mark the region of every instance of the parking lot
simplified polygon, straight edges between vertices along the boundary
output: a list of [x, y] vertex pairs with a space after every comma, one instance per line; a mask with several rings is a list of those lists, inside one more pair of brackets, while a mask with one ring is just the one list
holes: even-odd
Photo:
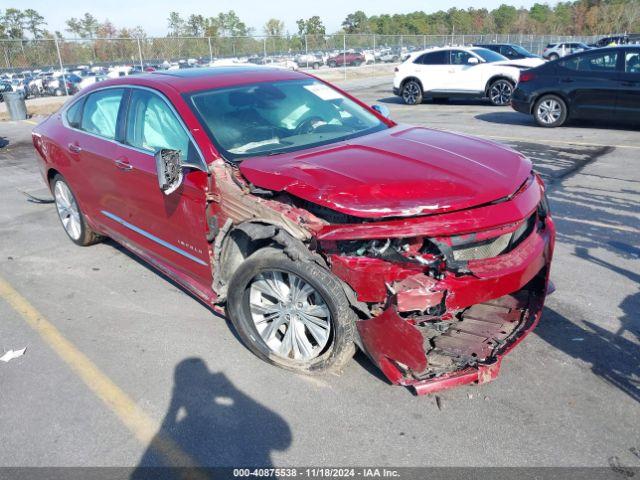
[[0, 424], [4, 433], [0, 459], [2, 466], [155, 466], [158, 450], [170, 448], [181, 465], [188, 458], [198, 465], [325, 466], [581, 466], [610, 468], [612, 476], [624, 478], [626, 468], [640, 468], [640, 173], [640, 130], [629, 127], [578, 123], [551, 130], [536, 127], [531, 117], [478, 101], [406, 106], [391, 94], [390, 78], [367, 78], [338, 84], [370, 104], [387, 104], [394, 120], [475, 135], [506, 144], [528, 155], [547, 182], [558, 234], [551, 278], [558, 290], [549, 297], [539, 327], [506, 358], [498, 380], [481, 386], [464, 387], [418, 398], [405, 388], [390, 386], [360, 352], [340, 376], [306, 378], [269, 366], [244, 349], [227, 321], [111, 241], [82, 249], [70, 243], [60, 225], [53, 204], [30, 201], [21, 191], [45, 199], [48, 195], [36, 166], [30, 133], [34, 121], [0, 122], [0, 349], [27, 349], [25, 355], [0, 366]]

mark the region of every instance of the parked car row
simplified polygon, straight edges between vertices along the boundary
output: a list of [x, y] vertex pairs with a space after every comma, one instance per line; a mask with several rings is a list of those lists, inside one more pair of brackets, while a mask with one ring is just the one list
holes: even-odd
[[536, 56], [523, 54], [518, 58], [510, 60], [497, 51], [518, 55], [518, 50], [507, 44], [468, 47], [444, 47], [413, 53], [395, 71], [393, 90], [407, 105], [421, 104], [424, 99], [483, 98], [498, 106], [512, 105], [515, 110], [532, 115], [538, 125], [545, 127], [558, 127], [569, 119], [576, 118], [640, 123], [640, 46], [628, 43], [620, 46], [595, 49], [583, 44], [576, 44], [574, 53], [568, 54], [562, 49], [572, 47], [571, 44], [556, 44], [546, 57], [556, 59], [547, 62]]

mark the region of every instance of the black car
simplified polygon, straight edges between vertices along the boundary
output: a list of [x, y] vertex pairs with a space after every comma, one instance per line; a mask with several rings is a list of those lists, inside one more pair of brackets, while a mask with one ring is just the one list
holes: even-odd
[[627, 45], [592, 50], [571, 55], [522, 72], [517, 87], [512, 95], [511, 103], [513, 108], [520, 112], [533, 115], [538, 125], [545, 127], [556, 127], [562, 125], [566, 120], [575, 118], [640, 123], [640, 45]]
[[530, 52], [520, 45], [507, 43], [493, 43], [491, 44], [474, 44], [475, 47], [485, 48], [501, 54], [509, 59], [538, 58], [540, 57]]

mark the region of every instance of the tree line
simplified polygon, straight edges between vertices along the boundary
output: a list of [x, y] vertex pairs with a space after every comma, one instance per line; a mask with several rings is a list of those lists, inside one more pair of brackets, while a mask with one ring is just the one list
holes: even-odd
[[[577, 0], [560, 2], [553, 5], [546, 3], [536, 3], [528, 9], [504, 4], [493, 10], [471, 7], [467, 9], [452, 8], [431, 13], [420, 11], [404, 14], [386, 14], [370, 16], [360, 10], [347, 15], [342, 24], [342, 30], [332, 33], [395, 35], [432, 35], [496, 33], [585, 35], [632, 32], [640, 29], [640, 0]], [[170, 12], [167, 19], [167, 37], [240, 37], [260, 34], [272, 37], [290, 35], [282, 21], [275, 18], [268, 19], [259, 33], [248, 27], [233, 10], [212, 16], [194, 14], [184, 17], [177, 12]], [[0, 13], [0, 39], [22, 39], [63, 38], [63, 32], [46, 30], [47, 23], [44, 17], [34, 9], [8, 8]], [[65, 33], [81, 39], [108, 38], [147, 38], [146, 33], [142, 27], [117, 27], [107, 19], [100, 21], [88, 12], [82, 16], [69, 18], [65, 23]], [[301, 38], [306, 35], [322, 36], [328, 33], [322, 20], [318, 15], [296, 21], [297, 31], [291, 34]]]

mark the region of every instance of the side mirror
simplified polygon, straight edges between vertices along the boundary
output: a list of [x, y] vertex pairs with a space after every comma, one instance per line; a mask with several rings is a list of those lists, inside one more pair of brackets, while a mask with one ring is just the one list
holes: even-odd
[[173, 193], [181, 185], [183, 178], [182, 164], [181, 163], [179, 150], [163, 149], [159, 149], [155, 154], [155, 158], [158, 181], [160, 190], [166, 195]]
[[471, 65], [475, 65], [479, 63], [479, 62], [478, 58], [474, 57], [470, 57], [467, 61], [467, 63]]
[[377, 105], [372, 105], [372, 107], [371, 108], [378, 112], [381, 115], [386, 118], [390, 118], [390, 111], [388, 107], [384, 105], [379, 105], [375, 104]]

